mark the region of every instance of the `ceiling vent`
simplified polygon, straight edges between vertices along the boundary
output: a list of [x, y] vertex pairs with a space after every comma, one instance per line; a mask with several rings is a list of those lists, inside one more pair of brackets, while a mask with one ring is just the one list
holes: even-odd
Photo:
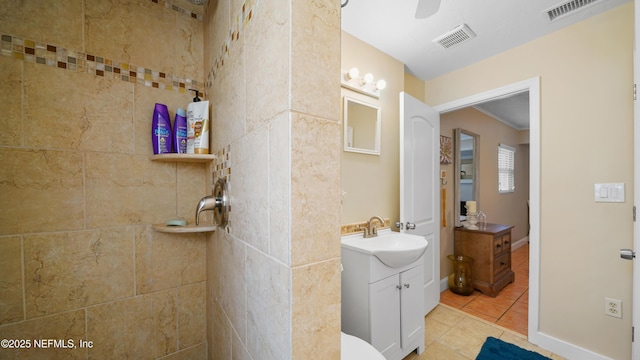
[[559, 18], [573, 13], [588, 6], [601, 1], [602, 0], [572, 0], [560, 4], [549, 9], [545, 11], [549, 21], [553, 21]]
[[433, 42], [437, 43], [443, 47], [447, 49], [460, 44], [469, 40], [477, 36], [471, 29], [470, 29], [468, 25], [464, 24], [457, 27], [443, 35], [433, 40]]

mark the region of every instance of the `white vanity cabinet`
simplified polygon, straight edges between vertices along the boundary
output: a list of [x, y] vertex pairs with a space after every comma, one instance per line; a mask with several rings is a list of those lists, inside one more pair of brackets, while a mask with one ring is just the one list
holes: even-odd
[[370, 343], [389, 360], [401, 360], [417, 348], [418, 355], [424, 351], [424, 315], [422, 311], [424, 302], [423, 279], [423, 257], [416, 261], [405, 266], [397, 268], [388, 267], [374, 256], [347, 249], [342, 247], [342, 331], [360, 338]]

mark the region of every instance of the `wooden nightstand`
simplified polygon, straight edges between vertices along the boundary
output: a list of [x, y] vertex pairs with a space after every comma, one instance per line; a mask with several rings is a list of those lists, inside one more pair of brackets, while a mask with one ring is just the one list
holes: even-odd
[[472, 276], [474, 280], [474, 287], [486, 295], [494, 297], [498, 294], [500, 290], [510, 283], [514, 281], [515, 276], [511, 268], [511, 230], [513, 226], [494, 224], [487, 224], [486, 230], [471, 230], [461, 227], [455, 228], [454, 235], [454, 254], [458, 255], [471, 256], [474, 260], [472, 267]]

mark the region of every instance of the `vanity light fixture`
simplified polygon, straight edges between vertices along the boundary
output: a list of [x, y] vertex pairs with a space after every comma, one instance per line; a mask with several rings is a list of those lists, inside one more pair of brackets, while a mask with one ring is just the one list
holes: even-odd
[[374, 80], [373, 74], [369, 73], [368, 73], [364, 75], [360, 81], [360, 85], [365, 86], [370, 84], [373, 83], [373, 78]]
[[348, 81], [354, 79], [355, 79], [359, 76], [359, 72], [358, 68], [354, 67], [353, 67], [345, 74], [344, 79]]
[[380, 79], [374, 82], [374, 74], [367, 73], [363, 76], [359, 76], [359, 72], [358, 68], [354, 67], [349, 70], [341, 70], [341, 82], [342, 86], [349, 89], [378, 99], [380, 95], [380, 90], [384, 89], [387, 85], [385, 80]]

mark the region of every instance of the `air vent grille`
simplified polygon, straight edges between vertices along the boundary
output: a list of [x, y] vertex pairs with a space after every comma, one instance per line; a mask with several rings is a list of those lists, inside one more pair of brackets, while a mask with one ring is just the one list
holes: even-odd
[[447, 49], [460, 44], [469, 40], [477, 36], [471, 29], [470, 29], [468, 25], [464, 24], [457, 27], [443, 35], [433, 40], [433, 42], [440, 44], [443, 47]]
[[544, 12], [547, 14], [549, 21], [553, 21], [559, 18], [574, 12], [587, 6], [596, 3], [602, 0], [570, 0], [572, 1], [565, 2], [561, 4], [547, 10]]

